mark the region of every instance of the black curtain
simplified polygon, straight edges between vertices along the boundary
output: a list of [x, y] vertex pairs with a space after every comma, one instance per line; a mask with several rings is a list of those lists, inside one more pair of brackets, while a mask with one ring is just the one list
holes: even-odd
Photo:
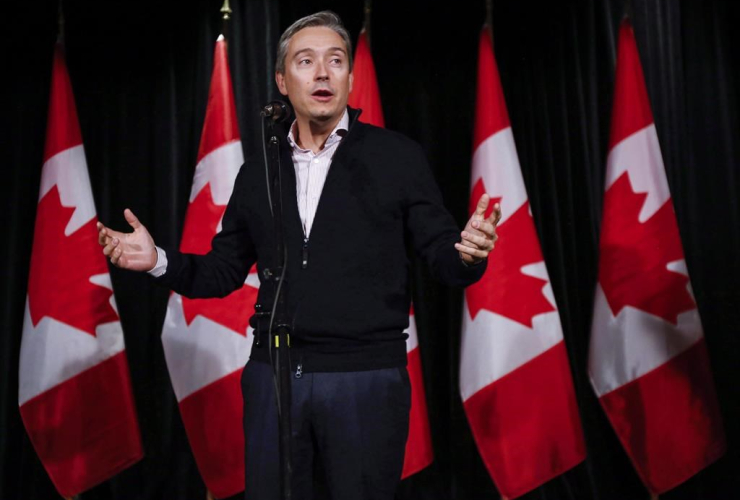
[[[640, 499], [648, 497], [599, 406], [586, 376], [587, 351], [598, 258], [598, 239], [612, 95], [617, 27], [625, 9], [623, 0], [543, 2], [496, 0], [493, 6], [494, 44], [522, 169], [564, 329], [588, 450], [587, 461], [524, 497], [528, 499]], [[737, 388], [740, 317], [740, 231], [739, 110], [740, 58], [740, 4], [727, 0], [633, 0], [633, 22], [693, 287], [703, 322], [728, 440], [726, 456], [661, 499], [721, 499], [737, 497], [739, 392]], [[121, 210], [130, 206], [162, 244], [178, 244], [194, 168], [211, 69], [213, 45], [220, 28], [219, 0], [175, 2], [65, 2], [67, 55], [99, 218], [116, 227], [125, 227]], [[8, 161], [2, 186], [2, 220], [7, 236], [0, 247], [2, 336], [0, 358], [5, 374], [0, 383], [0, 499], [56, 499], [55, 493], [26, 436], [17, 411], [18, 355], [44, 139], [52, 49], [56, 33], [57, 2], [1, 7], [6, 92], [2, 93], [2, 158]], [[371, 42], [388, 126], [418, 140], [426, 150], [449, 209], [463, 226], [467, 211], [478, 36], [484, 17], [484, 2], [374, 2]], [[111, 269], [123, 327], [146, 455], [145, 460], [81, 497], [86, 499], [203, 499], [206, 495], [187, 443], [168, 376], [159, 339], [168, 292], [153, 286], [147, 277]], [[414, 265], [414, 295], [435, 453], [434, 465], [402, 483], [397, 498], [408, 500], [499, 498], [471, 438], [457, 389], [462, 292], [437, 285], [422, 265]], [[258, 151], [257, 107], [277, 95], [271, 76], [277, 37], [297, 17], [328, 7], [338, 12], [355, 38], [362, 24], [363, 1], [231, 0], [234, 16], [230, 31], [230, 57], [245, 155]]]

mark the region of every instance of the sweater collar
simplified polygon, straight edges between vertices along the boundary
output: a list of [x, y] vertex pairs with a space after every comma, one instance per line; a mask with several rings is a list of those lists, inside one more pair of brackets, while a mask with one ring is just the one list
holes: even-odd
[[[350, 122], [348, 110], [345, 111], [340, 120], [327, 138], [324, 147], [328, 147], [342, 140], [348, 132]], [[290, 127], [287, 138], [289, 144], [294, 152], [307, 152], [309, 151], [299, 146], [295, 139], [296, 124], [297, 122], [295, 119]]]
[[[355, 124], [357, 123], [359, 117], [362, 113], [362, 109], [358, 109], [347, 106], [345, 115], [348, 119], [347, 130], [345, 137], [351, 133]], [[292, 148], [294, 143], [292, 139], [292, 129], [294, 121], [290, 123], [285, 122], [276, 126], [277, 130], [282, 130], [281, 135], [287, 139], [285, 144]]]

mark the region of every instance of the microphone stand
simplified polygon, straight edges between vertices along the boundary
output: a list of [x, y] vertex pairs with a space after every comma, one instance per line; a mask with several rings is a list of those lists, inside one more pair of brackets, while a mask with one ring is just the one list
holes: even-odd
[[[290, 363], [290, 326], [287, 320], [286, 302], [287, 286], [285, 279], [288, 255], [283, 225], [282, 178], [280, 155], [280, 140], [275, 131], [275, 120], [268, 116], [262, 116], [268, 126], [270, 138], [267, 142], [267, 170], [268, 192], [273, 217], [276, 248], [274, 269], [266, 269], [264, 273], [272, 283], [275, 290], [275, 294], [268, 333], [268, 339], [277, 399], [278, 417], [280, 469], [280, 485], [281, 499], [288, 500], [292, 498], [291, 484], [292, 474], [291, 449], [291, 385], [292, 381]], [[272, 356], [273, 348], [276, 355]]]

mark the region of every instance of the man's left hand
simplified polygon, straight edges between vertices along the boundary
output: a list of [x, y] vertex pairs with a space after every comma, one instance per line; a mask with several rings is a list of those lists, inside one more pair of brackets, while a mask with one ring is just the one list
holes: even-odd
[[460, 243], [456, 243], [455, 247], [460, 253], [461, 258], [465, 263], [470, 265], [478, 263], [487, 258], [488, 254], [493, 250], [495, 242], [498, 237], [496, 233], [496, 227], [501, 218], [501, 211], [499, 203], [495, 203], [491, 214], [488, 218], [484, 217], [490, 201], [488, 194], [483, 194], [479, 200], [476, 209], [461, 234], [462, 239]]

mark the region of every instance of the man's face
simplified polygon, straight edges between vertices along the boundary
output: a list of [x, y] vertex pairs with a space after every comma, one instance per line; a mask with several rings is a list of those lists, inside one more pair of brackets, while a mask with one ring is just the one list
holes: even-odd
[[346, 107], [349, 93], [352, 86], [352, 75], [349, 68], [348, 55], [342, 38], [332, 29], [324, 27], [309, 27], [301, 30], [294, 34], [289, 43], [285, 64], [285, 73], [276, 73], [276, 82], [281, 93], [289, 98], [297, 118], [315, 122], [325, 122], [340, 118]]

